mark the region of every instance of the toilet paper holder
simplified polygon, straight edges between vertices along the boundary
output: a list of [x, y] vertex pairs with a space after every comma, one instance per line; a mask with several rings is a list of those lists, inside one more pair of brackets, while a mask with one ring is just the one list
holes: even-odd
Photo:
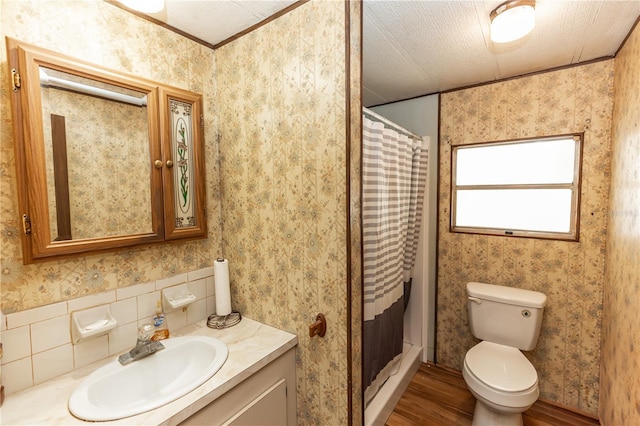
[[320, 312], [316, 317], [316, 321], [309, 326], [309, 337], [314, 337], [316, 334], [320, 337], [324, 337], [326, 333], [327, 325], [325, 316]]

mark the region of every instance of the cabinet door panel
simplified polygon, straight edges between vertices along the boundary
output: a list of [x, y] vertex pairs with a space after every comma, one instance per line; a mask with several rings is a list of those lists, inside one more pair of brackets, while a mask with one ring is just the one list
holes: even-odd
[[162, 210], [161, 173], [151, 168], [150, 161], [160, 155], [157, 86], [151, 81], [91, 64], [12, 39], [6, 38], [9, 63], [19, 83], [11, 94], [13, 127], [15, 146], [19, 212], [23, 219], [22, 245], [24, 264], [52, 258], [159, 242], [165, 239]]
[[287, 424], [287, 388], [285, 379], [282, 379], [245, 407], [224, 424], [226, 426], [253, 426], [257, 425], [266, 426], [281, 426]]
[[162, 133], [163, 179], [164, 187], [165, 239], [206, 236], [205, 191], [202, 96], [194, 93], [161, 88], [161, 112], [164, 116]]

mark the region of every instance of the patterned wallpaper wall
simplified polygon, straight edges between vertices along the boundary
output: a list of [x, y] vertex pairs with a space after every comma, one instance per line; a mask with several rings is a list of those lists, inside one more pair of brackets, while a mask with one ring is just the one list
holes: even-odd
[[4, 37], [8, 36], [55, 51], [111, 68], [137, 74], [153, 80], [204, 94], [205, 132], [205, 158], [207, 170], [207, 203], [209, 239], [122, 250], [114, 252], [46, 262], [24, 266], [22, 260], [20, 235], [21, 227], [16, 195], [16, 185], [11, 115], [8, 90], [2, 90], [0, 102], [0, 274], [2, 311], [9, 313], [133, 284], [146, 282], [213, 265], [213, 260], [221, 251], [217, 152], [215, 145], [216, 126], [214, 94], [214, 56], [212, 50], [100, 0], [70, 1], [23, 0], [19, 1], [1, 0], [0, 7], [2, 11], [0, 25], [3, 42], [0, 59], [0, 77], [4, 83], [9, 79]]
[[[595, 63], [443, 94], [441, 100], [440, 183], [437, 324], [437, 361], [461, 371], [465, 352], [477, 342], [471, 335], [468, 324], [465, 284], [471, 280], [542, 291], [548, 298], [539, 341], [535, 350], [526, 354], [538, 371], [541, 397], [594, 415], [598, 407], [600, 350], [605, 243], [608, 202], [612, 104], [613, 98], [613, 59]], [[580, 242], [571, 242], [449, 233], [451, 145], [578, 132], [585, 134], [583, 157], [580, 226]]]
[[640, 258], [640, 44], [640, 25], [638, 25], [615, 60], [615, 92], [613, 122], [610, 209], [607, 242], [607, 266], [605, 282], [601, 381], [600, 418], [602, 425], [625, 425], [640, 424], [640, 330], [640, 317], [637, 304], [640, 299], [640, 268], [637, 263]]
[[[255, 319], [298, 334], [299, 342], [297, 357], [298, 417], [299, 424], [344, 425], [350, 415], [347, 403], [347, 329], [350, 325], [347, 315], [347, 159], [345, 49], [345, 4], [338, 1], [312, 1], [235, 41], [216, 50], [218, 100], [220, 112], [220, 143], [223, 216], [223, 251], [229, 261], [234, 308]], [[326, 315], [329, 330], [324, 338], [308, 338], [308, 328], [319, 311]]]

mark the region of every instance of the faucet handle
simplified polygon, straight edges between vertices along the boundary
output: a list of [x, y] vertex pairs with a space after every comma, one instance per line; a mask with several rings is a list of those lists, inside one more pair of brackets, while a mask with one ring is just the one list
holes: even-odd
[[149, 324], [144, 324], [138, 328], [138, 342], [141, 343], [148, 343], [151, 339], [154, 333], [154, 329], [153, 325]]

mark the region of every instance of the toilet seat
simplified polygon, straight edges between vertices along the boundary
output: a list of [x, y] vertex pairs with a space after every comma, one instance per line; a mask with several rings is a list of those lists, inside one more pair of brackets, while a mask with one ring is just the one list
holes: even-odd
[[538, 380], [537, 373], [534, 367], [518, 349], [494, 343], [483, 341], [469, 350], [465, 357], [463, 375], [470, 389], [475, 394], [498, 406], [515, 408], [522, 407], [528, 407], [538, 399]]
[[477, 378], [493, 388], [506, 392], [519, 392], [524, 391], [536, 385], [538, 377], [535, 369], [525, 356], [516, 348], [506, 346], [494, 343], [483, 341], [478, 344], [469, 350], [466, 355], [465, 360], [470, 370]]

